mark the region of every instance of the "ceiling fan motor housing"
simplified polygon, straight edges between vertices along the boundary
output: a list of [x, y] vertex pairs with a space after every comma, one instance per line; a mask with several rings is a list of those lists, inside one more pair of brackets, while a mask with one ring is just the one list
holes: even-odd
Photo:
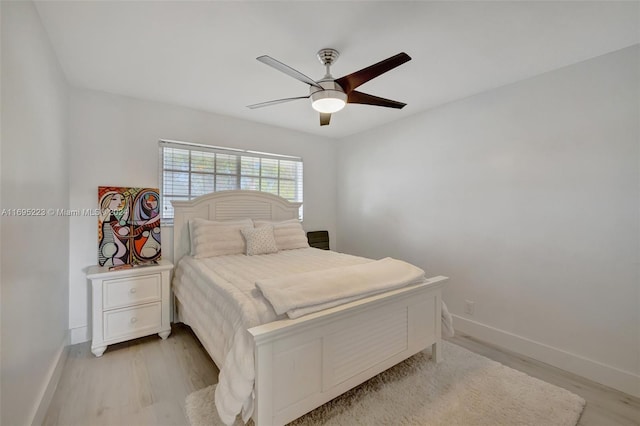
[[310, 85], [310, 95], [313, 108], [320, 112], [329, 113], [337, 112], [343, 108], [347, 101], [347, 95], [339, 84], [338, 84], [333, 80], [323, 80], [316, 82], [325, 89], [323, 90]]

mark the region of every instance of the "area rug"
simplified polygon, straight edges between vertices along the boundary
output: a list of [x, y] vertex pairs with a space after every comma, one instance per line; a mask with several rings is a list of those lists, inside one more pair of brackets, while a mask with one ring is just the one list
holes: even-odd
[[[430, 349], [423, 351], [291, 423], [291, 425], [411, 425], [430, 426], [513, 425], [576, 426], [585, 404], [584, 399], [566, 390], [532, 377], [448, 342], [443, 343], [443, 361], [437, 364], [431, 361]], [[217, 415], [214, 403], [215, 384], [188, 395], [186, 402], [186, 412], [192, 426], [218, 426], [222, 424]], [[243, 425], [239, 418], [235, 425]]]

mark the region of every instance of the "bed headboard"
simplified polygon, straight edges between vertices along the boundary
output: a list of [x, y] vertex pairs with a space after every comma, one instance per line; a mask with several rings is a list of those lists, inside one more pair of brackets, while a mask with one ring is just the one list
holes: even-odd
[[283, 220], [299, 218], [299, 209], [302, 203], [291, 202], [278, 196], [263, 192], [247, 190], [234, 190], [232, 191], [220, 191], [204, 195], [189, 201], [171, 201], [174, 208], [173, 242], [174, 246], [174, 264], [176, 265], [182, 257], [190, 252], [190, 240], [188, 226], [189, 220], [197, 218], [222, 221], [245, 218], [271, 220]]

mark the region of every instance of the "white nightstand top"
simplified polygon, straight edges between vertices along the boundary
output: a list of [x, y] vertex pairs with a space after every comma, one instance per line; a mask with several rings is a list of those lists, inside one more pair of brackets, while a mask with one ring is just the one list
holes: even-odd
[[87, 278], [92, 279], [107, 277], [112, 278], [120, 276], [125, 276], [129, 277], [161, 271], [173, 269], [173, 264], [166, 260], [160, 260], [157, 265], [145, 266], [141, 266], [125, 269], [109, 271], [109, 267], [92, 266], [87, 269]]

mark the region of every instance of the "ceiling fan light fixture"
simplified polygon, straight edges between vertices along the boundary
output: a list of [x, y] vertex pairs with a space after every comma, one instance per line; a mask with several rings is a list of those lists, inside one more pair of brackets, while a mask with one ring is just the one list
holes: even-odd
[[334, 113], [339, 111], [344, 108], [347, 102], [347, 95], [343, 92], [335, 90], [325, 90], [321, 91], [317, 91], [311, 95], [312, 103], [312, 107], [317, 111], [321, 113]]

